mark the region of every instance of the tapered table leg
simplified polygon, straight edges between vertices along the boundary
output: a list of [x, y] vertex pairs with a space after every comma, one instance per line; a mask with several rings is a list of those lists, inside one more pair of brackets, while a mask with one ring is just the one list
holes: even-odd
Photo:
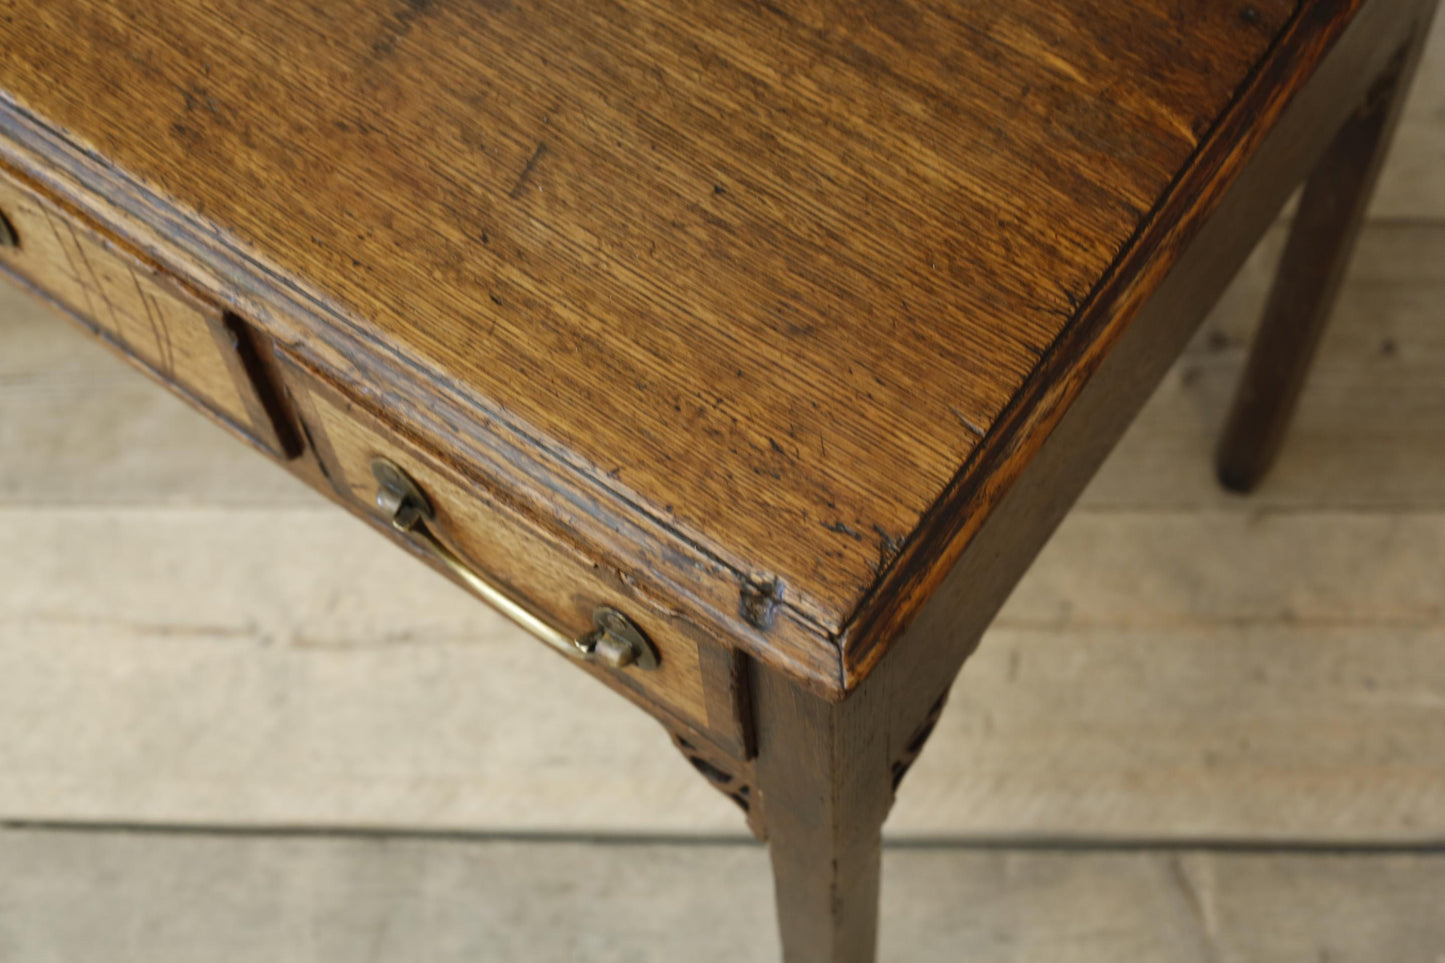
[[889, 752], [883, 726], [868, 726], [874, 703], [863, 695], [835, 705], [803, 690], [768, 669], [756, 669], [754, 694], [759, 727], [756, 777], [761, 792], [775, 883], [776, 899], [785, 963], [871, 963], [875, 957], [879, 894], [881, 827], [893, 799]]

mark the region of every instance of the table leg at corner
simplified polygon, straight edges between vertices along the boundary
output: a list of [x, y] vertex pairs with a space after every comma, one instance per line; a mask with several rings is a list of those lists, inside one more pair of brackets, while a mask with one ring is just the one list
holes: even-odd
[[764, 667], [754, 666], [754, 696], [758, 725], [757, 780], [769, 844], [784, 963], [870, 963], [875, 959], [881, 865], [881, 828], [893, 798], [887, 727], [876, 723], [877, 709], [863, 692], [841, 703], [829, 703]]

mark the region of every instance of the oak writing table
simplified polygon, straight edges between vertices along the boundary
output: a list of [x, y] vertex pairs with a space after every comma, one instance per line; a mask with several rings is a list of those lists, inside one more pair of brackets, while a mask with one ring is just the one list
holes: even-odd
[[4, 269], [257, 448], [510, 616], [659, 719], [700, 774], [734, 799], [771, 849], [785, 958], [791, 963], [873, 959], [881, 824], [959, 669], [998, 607], [1296, 184], [1307, 181], [1274, 294], [1219, 456], [1222, 481], [1249, 489], [1279, 446], [1435, 5], [1429, 0], [1262, 0], [1221, 2], [1037, 0], [986, 6], [918, 0], [528, 4], [510, 0], [19, 0], [0, 18], [0, 256]]

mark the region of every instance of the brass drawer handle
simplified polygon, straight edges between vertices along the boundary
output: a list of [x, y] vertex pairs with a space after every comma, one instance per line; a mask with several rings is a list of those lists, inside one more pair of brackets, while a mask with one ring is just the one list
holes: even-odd
[[608, 606], [599, 606], [593, 613], [594, 629], [575, 639], [571, 639], [542, 620], [470, 569], [466, 563], [431, 531], [436, 516], [429, 500], [416, 482], [401, 468], [385, 457], [377, 456], [371, 462], [370, 469], [379, 486], [375, 502], [389, 516], [392, 526], [422, 542], [455, 575], [475, 593], [518, 625], [568, 655], [618, 668], [656, 669], [659, 660], [657, 652], [645, 635], [622, 613]]

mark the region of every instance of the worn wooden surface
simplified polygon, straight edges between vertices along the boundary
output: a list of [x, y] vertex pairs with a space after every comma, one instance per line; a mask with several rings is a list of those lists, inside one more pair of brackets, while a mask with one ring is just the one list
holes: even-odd
[[971, 461], [860, 608], [842, 640], [845, 684], [860, 683], [895, 643], [936, 650], [918, 662], [917, 683], [954, 675], [1006, 595], [1122, 435], [1296, 185], [1308, 174], [1332, 136], [1404, 47], [1423, 36], [1434, 2], [1365, 4], [1354, 18], [1329, 5], [1306, 8], [1258, 68], [1118, 262], [1059, 336], [1004, 415], [985, 436]]
[[[151, 193], [110, 192], [128, 223], [184, 263], [205, 246], [219, 291], [318, 361], [362, 380], [420, 428], [462, 436], [447, 441], [550, 512], [588, 511], [571, 526], [582, 539], [620, 539], [754, 649], [827, 688], [842, 685], [832, 641], [906, 540], [918, 543], [906, 579], [930, 578], [944, 544], [965, 535], [921, 519], [958, 515], [959, 469], [1140, 228], [1170, 232], [1208, 205], [1153, 216], [1166, 189], [1190, 166], [1192, 198], [1230, 168], [1189, 165], [1266, 50], [1281, 64], [1301, 63], [1354, 8], [1350, 3], [1199, 5], [1036, 2], [988, 11], [922, 3], [899, 7], [672, 5], [632, 2], [609, 8], [418, 6], [64, 2], [27, 6], [5, 23], [0, 82], [21, 106], [137, 177]], [[768, 636], [734, 625], [738, 580], [755, 574], [783, 580], [787, 618]], [[1153, 242], [1122, 274], [1131, 296], [1095, 307], [1117, 321], [1178, 247]], [[1284, 78], [1249, 87], [1250, 111], [1267, 119]], [[55, 180], [86, 204], [77, 172], [92, 161], [77, 155]], [[918, 593], [881, 589], [869, 604], [912, 606]], [[34, 129], [35, 151], [66, 167]], [[31, 120], [8, 113], [11, 136]], [[1025, 407], [1057, 403], [1030, 391]]]
[[[1216, 491], [1206, 463], [1282, 231], [1274, 231], [1041, 560], [975, 658], [890, 824], [896, 832], [930, 837], [1251, 838], [1279, 843], [1378, 841], [1425, 847], [1445, 836], [1440, 664], [1445, 435], [1441, 306], [1445, 198], [1387, 177], [1377, 209], [1411, 218], [1369, 227], [1277, 474], [1249, 502]], [[672, 756], [660, 731], [401, 557], [367, 550], [376, 541], [71, 334], [0, 313], [0, 453], [0, 487], [5, 541], [45, 547], [5, 569], [1, 808], [11, 817], [271, 824], [288, 823], [700, 833], [738, 830], [737, 814]], [[1428, 927], [1436, 884], [1426, 856], [1162, 855], [955, 856], [945, 851], [891, 870], [886, 911], [935, 943], [909, 944], [884, 920], [884, 958], [953, 959], [962, 944], [979, 959], [1435, 959], [1442, 939]], [[14, 847], [2, 859], [28, 887], [2, 901], [24, 925], [2, 934], [36, 959], [100, 930], [112, 955], [126, 926], [146, 927], [133, 952], [188, 945], [190, 922], [206, 934], [209, 955], [270, 940], [267, 881], [306, 875], [312, 894], [342, 890], [356, 906], [357, 874], [401, 881], [378, 902], [395, 907], [418, 860], [388, 841], [373, 873], [356, 870], [364, 856], [275, 856], [264, 842], [199, 838], [206, 853], [100, 834], [77, 842], [45, 834]], [[552, 910], [554, 888], [588, 878], [634, 880], [675, 900], [649, 910], [689, 915], [686, 899], [724, 878], [734, 864], [710, 847], [675, 878], [644, 849], [622, 846], [602, 865], [545, 846], [498, 852], [498, 862], [530, 873], [504, 895]], [[439, 895], [415, 932], [396, 914], [331, 913], [322, 903], [287, 919], [321, 943], [398, 926], [409, 949], [427, 936], [472, 950], [479, 929], [446, 923]], [[560, 959], [591, 933], [593, 957], [676, 958], [662, 936], [622, 910], [545, 932]], [[1418, 176], [1436, 155], [1443, 71], [1427, 68], [1391, 169]], [[725, 936], [772, 945], [762, 852], [753, 850], [743, 889], [715, 893], [745, 920]], [[337, 559], [335, 566], [278, 565], [261, 547], [280, 527], [299, 549]], [[488, 921], [478, 924], [496, 959], [536, 958], [538, 945]], [[446, 893], [467, 892], [461, 914], [476, 921], [475, 894], [502, 877], [486, 865], [473, 883], [446, 869]], [[394, 606], [354, 586], [391, 582], [418, 605]], [[243, 595], [266, 590], [285, 603], [257, 618]], [[116, 876], [127, 880], [126, 920], [110, 917]], [[69, 574], [88, 580], [90, 608], [65, 591]], [[989, 895], [991, 928], [961, 911]], [[195, 914], [172, 912], [181, 891], [198, 894]], [[1179, 902], [1154, 904], [1176, 884]], [[385, 959], [386, 936], [367, 943]]]
[[[1297, 425], [1269, 484], [1243, 501], [1221, 490], [1196, 457], [1214, 443], [1287, 231], [1284, 225], [1273, 227], [1078, 505], [1083, 512], [1193, 511], [1203, 509], [1282, 511], [1368, 511], [1429, 510], [1445, 505], [1445, 400], [1437, 388], [1445, 360], [1445, 333], [1438, 321], [1445, 283], [1445, 188], [1438, 187], [1440, 219], [1372, 222], [1353, 260], [1323, 357], [1308, 382]], [[21, 297], [0, 286], [6, 297], [0, 370], [9, 417], [0, 420], [8, 450], [33, 452], [33, 457], [0, 459], [0, 495], [11, 505], [258, 507], [318, 505], [312, 494], [261, 458], [216, 436], [216, 432], [77, 336], [70, 335]], [[1445, 114], [1445, 83], [1436, 98], [1419, 103], [1418, 115]]]

